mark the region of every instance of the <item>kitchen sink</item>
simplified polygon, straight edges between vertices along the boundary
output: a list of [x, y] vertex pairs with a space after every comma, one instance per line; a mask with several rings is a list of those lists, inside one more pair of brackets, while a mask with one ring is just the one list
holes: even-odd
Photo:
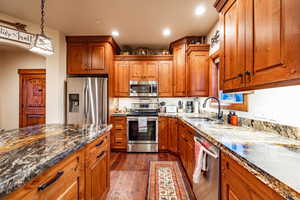
[[219, 120], [206, 117], [186, 117], [187, 119], [193, 121], [194, 123], [198, 123], [202, 124], [202, 123], [217, 124], [223, 124], [224, 121], [223, 120]]
[[198, 120], [201, 121], [215, 121], [213, 119], [205, 117], [186, 117], [189, 119], [193, 120], [197, 120], [198, 122]]

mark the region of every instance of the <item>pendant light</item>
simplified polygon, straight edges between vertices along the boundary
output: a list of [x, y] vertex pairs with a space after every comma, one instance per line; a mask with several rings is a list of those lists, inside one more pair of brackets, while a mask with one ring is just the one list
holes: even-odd
[[52, 42], [50, 38], [46, 36], [44, 32], [45, 14], [44, 7], [45, 9], [45, 0], [41, 0], [41, 22], [40, 29], [41, 27], [41, 32], [40, 34], [36, 34], [35, 37], [34, 37], [29, 50], [40, 54], [51, 55], [54, 53]]

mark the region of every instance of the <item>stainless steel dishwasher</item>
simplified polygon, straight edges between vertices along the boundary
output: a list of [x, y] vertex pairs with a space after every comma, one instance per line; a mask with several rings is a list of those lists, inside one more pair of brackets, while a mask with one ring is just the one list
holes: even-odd
[[197, 184], [193, 179], [193, 190], [197, 200], [219, 200], [220, 198], [220, 151], [218, 148], [202, 137], [196, 137], [194, 138], [195, 142], [195, 145], [197, 145], [197, 142], [201, 144], [203, 152], [203, 156], [205, 156], [206, 160], [204, 166], [205, 170], [201, 170], [201, 171]]

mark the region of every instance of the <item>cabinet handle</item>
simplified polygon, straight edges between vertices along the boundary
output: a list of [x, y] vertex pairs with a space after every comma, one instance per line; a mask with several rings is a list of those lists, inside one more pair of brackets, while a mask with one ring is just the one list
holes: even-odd
[[98, 158], [102, 157], [104, 155], [105, 151], [103, 151], [96, 157]]
[[38, 191], [42, 191], [46, 189], [46, 188], [56, 182], [64, 173], [64, 171], [58, 171], [55, 177], [47, 182], [48, 183], [43, 184], [38, 187]]
[[247, 71], [245, 73], [246, 78], [248, 82], [251, 82], [251, 72]]
[[97, 147], [103, 144], [104, 143], [103, 139], [102, 141], [95, 145]]
[[237, 75], [239, 76], [238, 77], [242, 78], [241, 79], [241, 83], [245, 82], [244, 81], [243, 78], [243, 74], [241, 73]]

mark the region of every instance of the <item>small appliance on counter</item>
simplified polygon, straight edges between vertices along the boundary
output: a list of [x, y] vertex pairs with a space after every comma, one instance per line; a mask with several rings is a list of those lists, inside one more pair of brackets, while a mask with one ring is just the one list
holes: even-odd
[[164, 102], [160, 102], [160, 111], [161, 113], [165, 113], [166, 111], [166, 105], [165, 107], [166, 103]]
[[193, 101], [187, 101], [186, 104], [186, 113], [193, 113], [194, 109], [194, 105]]
[[170, 105], [166, 106], [166, 112], [169, 113], [176, 113], [177, 111], [177, 106], [173, 105]]
[[197, 113], [195, 114], [199, 113], [199, 101], [195, 100], [194, 103], [194, 110], [193, 108], [194, 113]]
[[183, 113], [184, 112], [183, 107], [183, 103], [180, 99], [180, 101], [178, 101], [178, 113]]

